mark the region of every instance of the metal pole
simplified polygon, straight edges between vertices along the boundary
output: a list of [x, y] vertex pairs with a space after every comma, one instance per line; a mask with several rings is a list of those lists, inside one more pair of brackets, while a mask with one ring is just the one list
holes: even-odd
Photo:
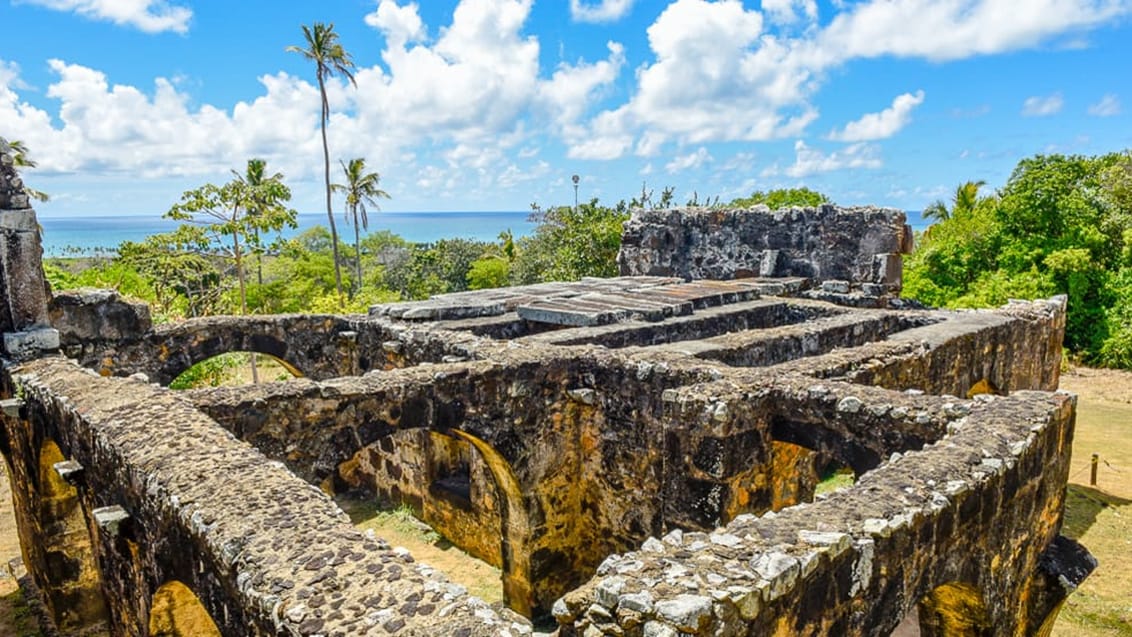
[[1090, 486], [1097, 486], [1097, 477], [1099, 461], [1099, 453], [1092, 453], [1091, 463]]
[[574, 212], [576, 216], [578, 209], [578, 190], [580, 178], [579, 175], [576, 174], [572, 176], [572, 180], [574, 187], [575, 194], [574, 203]]

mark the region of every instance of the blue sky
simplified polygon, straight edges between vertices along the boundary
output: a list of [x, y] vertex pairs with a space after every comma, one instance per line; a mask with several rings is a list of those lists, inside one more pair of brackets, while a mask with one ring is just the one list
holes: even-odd
[[808, 185], [845, 204], [872, 204], [919, 209], [970, 178], [1001, 187], [1017, 160], [1036, 153], [1101, 153], [1132, 148], [1132, 73], [1132, 0], [718, 0], [556, 0], [334, 0], [326, 2], [220, 2], [216, 0], [0, 0], [0, 136], [25, 141], [39, 165], [26, 180], [54, 196], [39, 214], [162, 214], [190, 187], [225, 180], [253, 156], [286, 175], [301, 212], [320, 211], [322, 165], [314, 69], [285, 46], [302, 43], [301, 24], [332, 21], [357, 65], [357, 87], [332, 81], [331, 158], [365, 157], [393, 198], [382, 205], [389, 211], [525, 210], [532, 201], [545, 205], [572, 202], [571, 174], [581, 175], [580, 196], [612, 201], [672, 185], [681, 204], [693, 195], [730, 199], [760, 189]]

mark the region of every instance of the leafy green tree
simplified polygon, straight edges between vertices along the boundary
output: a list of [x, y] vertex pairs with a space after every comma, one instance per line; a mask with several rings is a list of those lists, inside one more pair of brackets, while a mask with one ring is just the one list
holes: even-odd
[[324, 156], [324, 177], [326, 189], [326, 206], [334, 256], [334, 265], [336, 289], [341, 303], [343, 299], [338, 242], [338, 235], [332, 210], [330, 171], [330, 158], [326, 130], [330, 112], [326, 88], [326, 79], [339, 75], [344, 76], [356, 87], [353, 71], [355, 67], [352, 57], [342, 46], [333, 25], [316, 22], [310, 27], [302, 24], [306, 47], [288, 46], [286, 51], [299, 53], [306, 59], [315, 63], [317, 80], [321, 98], [321, 109], [320, 126]]
[[733, 199], [730, 206], [747, 208], [759, 205], [766, 205], [772, 210], [793, 206], [808, 207], [813, 207], [832, 202], [827, 196], [821, 193], [805, 187], [799, 188], [777, 189], [766, 191], [755, 191], [749, 197]]
[[[223, 186], [208, 184], [183, 193], [181, 202], [173, 206], [166, 214], [166, 218], [190, 222], [196, 229], [195, 243], [203, 250], [211, 250], [231, 260], [237, 276], [241, 313], [247, 313], [246, 280], [244, 269], [244, 257], [248, 250], [261, 250], [260, 237], [263, 233], [280, 231], [284, 227], [296, 227], [297, 212], [284, 204], [291, 198], [290, 190], [276, 175], [255, 184], [238, 177]], [[194, 238], [186, 232], [186, 239]]]
[[140, 242], [126, 241], [119, 245], [117, 261], [138, 273], [148, 281], [153, 293], [153, 304], [161, 316], [203, 316], [220, 310], [223, 290], [221, 274], [210, 257], [202, 253], [206, 246], [199, 227], [183, 226], [172, 232], [152, 235]]
[[352, 289], [355, 295], [362, 282], [361, 247], [359, 226], [368, 230], [367, 203], [377, 209], [377, 198], [390, 198], [390, 195], [379, 187], [380, 175], [376, 172], [366, 172], [364, 158], [350, 159], [348, 164], [340, 161], [347, 182], [343, 184], [332, 184], [333, 190], [345, 193], [347, 209], [347, 224], [352, 219], [354, 228], [355, 282]]
[[949, 215], [932, 226], [906, 263], [904, 294], [933, 305], [960, 307], [998, 305], [1010, 298], [1032, 298], [1066, 293], [1069, 298], [1065, 346], [1091, 362], [1109, 365], [1127, 365], [1132, 339], [1129, 322], [1132, 293], [1132, 230], [1132, 160], [1127, 152], [1094, 157], [1042, 155], [1020, 160], [1006, 184], [995, 197], [978, 197], [981, 182], [966, 182], [957, 189]]
[[614, 208], [601, 206], [596, 198], [577, 207], [561, 206], [542, 211], [536, 210], [533, 216], [540, 221], [531, 236], [521, 238], [518, 243], [518, 253], [512, 268], [513, 283], [524, 284], [545, 281], [574, 281], [586, 276], [608, 277], [619, 274], [616, 259], [624, 223], [629, 217], [627, 206], [621, 204]]

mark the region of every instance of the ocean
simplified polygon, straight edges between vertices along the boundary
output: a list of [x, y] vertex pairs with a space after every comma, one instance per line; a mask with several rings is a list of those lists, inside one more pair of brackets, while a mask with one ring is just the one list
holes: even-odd
[[[45, 256], [54, 257], [90, 256], [111, 254], [122, 241], [141, 241], [150, 235], [174, 230], [179, 223], [156, 216], [92, 216], [40, 217], [39, 222], [43, 230], [43, 244]], [[515, 238], [532, 234], [536, 225], [528, 220], [529, 212], [502, 212], [382, 212], [371, 214], [368, 232], [388, 230], [411, 242], [428, 243], [447, 238], [463, 238], [495, 242], [502, 231], [510, 230]], [[298, 216], [298, 228], [283, 232], [284, 237], [291, 237], [317, 225], [327, 226], [324, 213], [303, 213]], [[345, 224], [340, 214], [336, 219], [338, 230], [343, 240], [349, 243], [353, 241], [353, 227]], [[908, 220], [914, 229], [923, 230], [926, 225], [918, 211], [908, 211]]]
[[[531, 234], [536, 224], [528, 221], [529, 212], [379, 212], [369, 214], [369, 229], [362, 229], [362, 235], [387, 229], [411, 242], [427, 243], [446, 238], [463, 238], [495, 242], [502, 231], [510, 230], [516, 238]], [[159, 216], [95, 216], [39, 217], [43, 233], [44, 256], [58, 257], [87, 256], [112, 253], [122, 241], [141, 241], [150, 235], [174, 230], [180, 222], [164, 219]], [[298, 228], [286, 230], [283, 236], [292, 237], [318, 225], [327, 226], [325, 213], [303, 213], [298, 216]], [[349, 244], [353, 242], [353, 226], [345, 224], [340, 214], [335, 219], [340, 237]]]

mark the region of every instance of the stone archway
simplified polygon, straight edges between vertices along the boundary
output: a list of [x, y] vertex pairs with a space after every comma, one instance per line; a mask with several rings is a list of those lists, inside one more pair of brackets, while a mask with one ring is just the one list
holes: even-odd
[[148, 625], [148, 634], [152, 637], [221, 637], [221, 633], [212, 618], [192, 590], [178, 580], [170, 580], [156, 590], [151, 600]]
[[65, 634], [93, 631], [104, 625], [108, 619], [107, 605], [102, 588], [102, 579], [94, 554], [94, 545], [87, 518], [83, 513], [77, 489], [62, 478], [56, 466], [67, 459], [53, 440], [46, 440], [40, 448], [37, 480], [39, 493], [37, 507], [38, 545], [25, 550], [32, 553], [31, 558], [41, 560], [42, 573], [47, 579], [40, 585], [49, 613], [57, 628]]
[[[264, 359], [282, 368], [288, 378], [304, 378], [303, 372], [291, 362], [272, 354], [248, 350], [219, 353], [196, 361], [184, 368], [168, 381], [171, 389], [183, 389], [197, 387], [230, 384], [231, 379], [239, 376], [239, 369], [246, 368], [249, 362], [242, 359], [238, 355], [261, 358], [257, 375], [259, 382], [268, 382], [281, 379], [275, 378], [270, 364], [265, 364]], [[223, 380], [228, 377], [228, 381]]]

